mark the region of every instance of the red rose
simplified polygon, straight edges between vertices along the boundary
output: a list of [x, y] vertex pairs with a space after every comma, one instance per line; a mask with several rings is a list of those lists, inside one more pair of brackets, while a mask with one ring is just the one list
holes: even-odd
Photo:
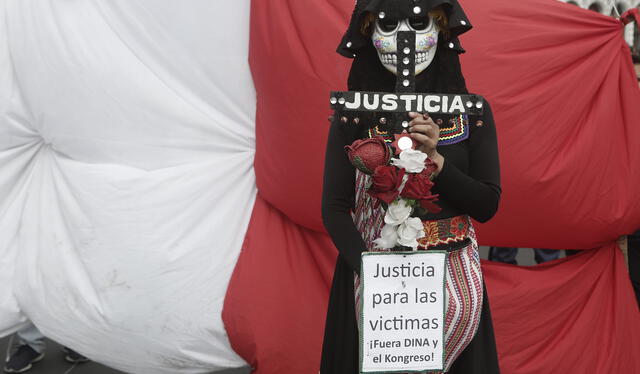
[[397, 198], [399, 194], [398, 190], [402, 182], [403, 177], [405, 174], [405, 169], [399, 169], [393, 166], [379, 166], [376, 167], [372, 177], [372, 184], [368, 191], [371, 196], [389, 204]]
[[427, 178], [421, 174], [409, 174], [408, 179], [402, 192], [401, 195], [409, 199], [420, 200], [427, 197], [431, 196], [431, 188], [433, 187], [433, 183]]
[[346, 146], [345, 149], [352, 164], [361, 171], [369, 175], [373, 174], [376, 167], [387, 165], [391, 157], [391, 153], [389, 148], [382, 137], [376, 137], [353, 141], [352, 146]]
[[438, 195], [431, 195], [431, 199], [426, 199], [420, 200], [420, 203], [422, 207], [426, 210], [431, 213], [438, 213], [443, 209], [434, 202], [438, 200]]
[[437, 213], [441, 211], [441, 208], [434, 202], [438, 200], [438, 195], [431, 194], [431, 189], [434, 185], [430, 178], [433, 171], [427, 163], [427, 168], [420, 173], [416, 174], [410, 174], [403, 190], [402, 191], [401, 196], [406, 198], [420, 201], [421, 206], [429, 212], [433, 213]]

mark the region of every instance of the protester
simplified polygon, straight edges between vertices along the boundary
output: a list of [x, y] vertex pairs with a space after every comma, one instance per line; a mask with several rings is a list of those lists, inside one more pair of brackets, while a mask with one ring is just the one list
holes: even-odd
[[[437, 249], [447, 251], [447, 273], [446, 277], [448, 305], [445, 326], [445, 371], [452, 374], [499, 373], [495, 341], [487, 295], [483, 286], [477, 244], [470, 217], [482, 222], [489, 221], [496, 212], [501, 193], [497, 141], [491, 108], [486, 104], [482, 116], [410, 114], [409, 132], [417, 144], [416, 149], [428, 155], [422, 187], [428, 185], [429, 176], [433, 178], [433, 194], [439, 194], [437, 202], [433, 202], [434, 195], [423, 189], [419, 204], [426, 210], [417, 217], [428, 234], [418, 239], [418, 249]], [[398, 150], [399, 143], [389, 148], [395, 138], [387, 118], [370, 115], [355, 116], [337, 112], [333, 117], [327, 145], [322, 206], [324, 223], [339, 252], [332, 286], [326, 323], [320, 374], [358, 374], [359, 345], [356, 310], [361, 256], [362, 252], [388, 250], [387, 236], [390, 224], [384, 224], [387, 204], [395, 209], [403, 200], [388, 199], [408, 187], [394, 185], [389, 189], [376, 182], [384, 169], [367, 170], [373, 154], [345, 154], [345, 147], [354, 152], [359, 140], [365, 139], [378, 156]], [[463, 94], [467, 91], [458, 56], [463, 50], [457, 37], [472, 28], [458, 1], [433, 1], [359, 0], [349, 27], [338, 49], [341, 54], [354, 59], [348, 81], [349, 90], [355, 91], [394, 92], [400, 51], [391, 51], [398, 30], [412, 30], [416, 32], [416, 92]], [[445, 129], [456, 128], [454, 135], [445, 138]]]
[[[11, 354], [7, 358], [4, 371], [8, 373], [21, 373], [29, 371], [33, 366], [33, 364], [39, 362], [44, 358], [46, 346], [45, 338], [34, 324], [30, 323], [16, 333], [14, 337], [15, 345], [12, 350]], [[87, 358], [64, 346], [63, 351], [65, 360], [71, 363], [83, 363], [89, 361]]]
[[[488, 259], [492, 261], [500, 262], [514, 265], [518, 264], [516, 258], [520, 248], [508, 247], [490, 247]], [[534, 258], [536, 263], [539, 264], [555, 260], [560, 258], [560, 250], [546, 249], [534, 248]]]

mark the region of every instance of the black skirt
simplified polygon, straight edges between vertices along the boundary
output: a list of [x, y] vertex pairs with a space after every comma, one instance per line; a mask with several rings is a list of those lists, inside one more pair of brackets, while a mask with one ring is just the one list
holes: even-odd
[[[336, 265], [329, 302], [326, 322], [320, 369], [320, 374], [359, 374], [359, 337], [355, 309], [353, 271], [339, 255]], [[500, 374], [495, 339], [486, 287], [483, 294], [483, 303], [478, 331], [471, 342], [453, 364], [448, 374]]]

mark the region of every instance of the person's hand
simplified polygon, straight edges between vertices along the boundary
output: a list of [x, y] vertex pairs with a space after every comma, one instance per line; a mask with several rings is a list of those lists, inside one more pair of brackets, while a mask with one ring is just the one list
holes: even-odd
[[408, 130], [411, 136], [418, 144], [417, 150], [419, 150], [425, 153], [430, 157], [434, 156], [436, 152], [436, 148], [439, 138], [440, 128], [427, 113], [423, 114], [410, 111], [409, 116], [413, 119], [409, 122], [409, 126]]
[[440, 128], [427, 113], [423, 114], [415, 112], [410, 112], [409, 115], [412, 119], [409, 123], [408, 131], [410, 135], [418, 144], [417, 149], [427, 154], [438, 166], [437, 174], [442, 168], [445, 159], [437, 152], [437, 145], [439, 140]]

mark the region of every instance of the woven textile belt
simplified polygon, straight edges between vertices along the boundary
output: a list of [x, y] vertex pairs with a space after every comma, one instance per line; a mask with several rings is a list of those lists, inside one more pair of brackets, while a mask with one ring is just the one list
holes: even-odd
[[463, 241], [468, 238], [471, 226], [470, 216], [464, 215], [454, 217], [436, 220], [427, 220], [423, 221], [425, 236], [418, 240], [419, 244], [419, 249], [430, 249], [436, 246]]

